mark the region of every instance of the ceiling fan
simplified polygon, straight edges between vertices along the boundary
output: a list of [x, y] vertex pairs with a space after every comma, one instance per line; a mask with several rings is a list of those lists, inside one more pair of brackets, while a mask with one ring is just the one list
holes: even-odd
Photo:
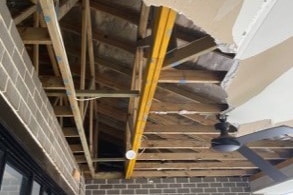
[[291, 134], [293, 134], [293, 128], [286, 126], [281, 126], [270, 128], [239, 137], [233, 137], [228, 134], [230, 124], [227, 121], [227, 115], [224, 116], [217, 116], [220, 122], [215, 125], [215, 128], [220, 131], [220, 135], [217, 137], [211, 140], [211, 148], [216, 151], [223, 152], [228, 152], [237, 151], [258, 167], [270, 177], [274, 180], [278, 182], [288, 179], [288, 177], [280, 171], [267, 161], [265, 160], [255, 152], [246, 146], [247, 142], [251, 142], [266, 139], [271, 139], [275, 137]]

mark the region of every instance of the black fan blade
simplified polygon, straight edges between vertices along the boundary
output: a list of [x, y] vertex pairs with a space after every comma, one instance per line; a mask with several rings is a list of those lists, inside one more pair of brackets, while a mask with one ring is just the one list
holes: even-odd
[[256, 132], [236, 138], [240, 143], [244, 145], [245, 144], [249, 142], [257, 141], [259, 140], [268, 139], [279, 136], [289, 134], [293, 134], [293, 129], [292, 127], [284, 126], [278, 126], [280, 127], [275, 127], [260, 131]]
[[258, 167], [272, 179], [277, 182], [280, 182], [285, 180], [289, 178], [288, 177], [280, 171], [277, 169], [267, 161], [265, 160], [260, 156], [252, 150], [248, 148], [249, 147], [243, 145], [243, 146], [238, 149], [239, 153], [240, 153], [255, 165]]

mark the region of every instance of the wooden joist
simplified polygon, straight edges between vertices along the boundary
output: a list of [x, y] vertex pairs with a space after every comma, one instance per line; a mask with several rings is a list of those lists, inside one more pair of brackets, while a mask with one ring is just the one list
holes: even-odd
[[40, 3], [49, 32], [54, 50], [57, 60], [59, 67], [66, 89], [70, 106], [72, 110], [74, 117], [75, 122], [80, 138], [86, 160], [90, 170], [91, 175], [94, 176], [95, 171], [93, 165], [91, 155], [85, 134], [85, 131], [83, 126], [83, 122], [76, 98], [75, 97], [75, 90], [71, 72], [66, 52], [64, 46], [63, 40], [60, 29], [57, 16], [55, 10], [55, 6], [53, 1], [49, 0], [41, 0]]
[[124, 176], [123, 172], [98, 172], [94, 175], [93, 179], [122, 179]]
[[189, 134], [200, 135], [205, 134], [214, 135], [218, 135], [219, 133], [219, 131], [215, 130], [214, 126], [196, 125], [171, 125], [165, 126], [167, 125], [162, 125], [150, 124], [151, 123], [147, 124], [145, 129], [144, 134]]
[[58, 12], [58, 20], [62, 19], [76, 4], [79, 0], [67, 0], [59, 7]]
[[200, 162], [183, 162], [185, 163], [179, 162], [165, 163], [145, 162], [137, 162], [135, 168], [135, 170], [171, 170], [190, 170], [197, 169], [195, 170], [206, 169], [254, 169], [259, 168], [249, 161], [234, 161], [214, 162], [202, 162], [198, 161]]
[[49, 35], [47, 28], [35, 27], [19, 27], [18, 30], [22, 39], [24, 44], [46, 44], [44, 45], [52, 44], [52, 42]]
[[187, 114], [193, 114], [202, 113], [209, 114], [218, 113], [228, 108], [228, 105], [226, 104], [211, 104], [193, 103], [179, 104], [160, 102], [153, 102], [150, 111], [152, 113], [164, 114], [168, 113]]
[[184, 115], [184, 117], [201, 124], [204, 125], [213, 125], [217, 123], [218, 123], [218, 121], [216, 117], [216, 115], [208, 115], [192, 114], [193, 115], [189, 114], [182, 114], [183, 117]]
[[92, 97], [99, 98], [106, 97], [117, 98], [121, 98], [138, 97], [139, 96], [139, 92], [138, 91], [122, 90], [118, 91], [108, 90], [76, 90], [76, 96], [79, 97]]
[[[167, 160], [221, 160], [225, 161], [230, 160], [247, 160], [247, 159], [237, 152], [225, 153], [221, 153], [213, 152], [210, 150], [201, 150], [204, 152], [196, 153], [147, 153], [145, 152], [139, 155], [137, 160], [158, 160], [162, 161]], [[288, 157], [287, 156], [272, 152], [262, 151], [260, 152], [256, 152], [260, 155], [265, 159], [277, 160], [278, 159], [285, 159]]]
[[14, 23], [17, 25], [22, 22], [22, 21], [26, 19], [30, 16], [35, 12], [36, 12], [37, 7], [38, 6], [34, 5], [32, 6], [31, 6], [25, 10], [15, 17], [14, 18]]
[[67, 138], [72, 137], [79, 137], [79, 135], [75, 127], [63, 127], [63, 130], [62, 128], [65, 137]]
[[154, 177], [203, 177], [208, 176], [212, 177], [233, 176], [246, 176], [251, 175], [255, 172], [247, 170], [194, 170], [190, 171], [190, 170], [185, 171], [179, 170], [181, 171], [165, 171], [167, 170], [160, 171], [156, 170], [158, 171], [134, 171], [133, 176], [134, 177], [147, 177], [145, 178]]
[[[92, 32], [92, 39], [96, 41], [102, 42], [118, 48], [122, 49], [131, 53], [135, 53], [136, 44], [134, 42], [126, 41], [128, 40], [123, 40], [112, 35], [108, 35], [98, 30], [94, 30], [96, 31]], [[61, 25], [62, 29], [75, 34], [80, 35], [80, 29], [75, 25], [67, 23], [61, 23]]]
[[169, 52], [168, 53], [164, 62], [163, 69], [162, 67], [163, 70], [177, 66], [187, 61], [192, 58], [194, 58], [214, 50], [217, 46], [213, 38], [209, 36], [204, 36], [206, 37], [201, 38], [190, 43], [180, 48], [175, 49]]
[[91, 1], [90, 5], [93, 9], [101, 11], [115, 16], [126, 20], [137, 25], [138, 25], [139, 21], [139, 14], [137, 11], [124, 7], [123, 7], [109, 3], [106, 2], [108, 1], [103, 1], [100, 0], [96, 1]]
[[39, 76], [40, 79], [42, 83], [43, 88], [46, 90], [64, 90], [65, 88], [62, 77], [50, 76]]
[[[211, 147], [210, 140], [207, 141], [207, 142], [195, 140], [188, 139], [176, 140], [169, 139], [171, 140], [146, 140], [142, 142], [141, 147], [144, 148], [168, 149], [208, 149]], [[287, 149], [292, 149], [293, 147], [293, 142], [289, 141], [277, 141], [267, 140], [263, 140], [261, 141], [253, 142], [246, 145], [250, 148], [255, 149], [282, 149], [280, 148]]]
[[103, 114], [119, 121], [126, 122], [128, 116], [126, 115], [128, 114], [118, 109], [111, 106], [106, 105], [102, 104], [98, 104], [97, 108], [97, 112]]
[[160, 83], [178, 83], [182, 84], [189, 83], [201, 83], [218, 84], [222, 81], [226, 73], [226, 71], [219, 71], [199, 70], [182, 70], [170, 69], [172, 70], [168, 70], [162, 71], [159, 80]]
[[73, 153], [83, 153], [83, 149], [81, 145], [79, 144], [71, 144], [69, 145]]
[[[154, 35], [153, 34], [154, 39], [150, 56], [145, 74], [144, 85], [142, 88], [142, 95], [140, 99], [139, 108], [136, 119], [134, 123], [134, 131], [132, 147], [131, 149], [138, 153], [139, 146], [142, 136], [147, 120], [148, 115], [150, 110], [150, 105], [154, 96], [159, 77], [165, 56], [176, 17], [176, 12], [168, 8], [164, 7], [160, 7], [156, 12], [156, 16], [155, 16], [157, 20], [153, 31]], [[126, 178], [130, 178], [132, 174], [135, 165], [136, 159], [129, 160], [126, 170]]]
[[56, 116], [57, 117], [73, 117], [73, 113], [70, 107], [66, 106], [54, 106], [54, 108], [53, 106], [54, 112]]

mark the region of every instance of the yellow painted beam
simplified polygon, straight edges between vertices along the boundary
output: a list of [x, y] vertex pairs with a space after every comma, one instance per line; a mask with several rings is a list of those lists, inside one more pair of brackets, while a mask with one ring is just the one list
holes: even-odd
[[[142, 91], [142, 95], [140, 101], [138, 114], [135, 123], [135, 128], [132, 146], [132, 150], [133, 150], [137, 153], [141, 143], [140, 139], [141, 140], [146, 123], [152, 101], [158, 81], [160, 73], [166, 53], [168, 45], [176, 17], [176, 12], [168, 8], [160, 7], [157, 12], [155, 18], [159, 18], [158, 19], [154, 28], [154, 39], [153, 41], [151, 55], [148, 61], [148, 67], [146, 73], [146, 77], [144, 81], [144, 85]], [[130, 178], [132, 176], [136, 160], [137, 159], [133, 159], [129, 160], [126, 171], [126, 178]]]

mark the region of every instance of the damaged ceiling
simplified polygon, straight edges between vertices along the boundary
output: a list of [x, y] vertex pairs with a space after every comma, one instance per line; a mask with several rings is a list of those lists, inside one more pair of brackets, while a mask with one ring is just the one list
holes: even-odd
[[[238, 64], [234, 53], [223, 52], [212, 37], [185, 16], [165, 7], [146, 6], [142, 1], [132, 0], [107, 1], [99, 0], [83, 0], [35, 1], [8, 0], [7, 2], [29, 54], [57, 117], [82, 173], [88, 177], [103, 178], [132, 177], [223, 176], [239, 176], [255, 174], [259, 169], [238, 153], [221, 153], [210, 150], [210, 141], [220, 133], [214, 128], [218, 114], [228, 109], [227, 94], [222, 85], [228, 71]], [[287, 140], [263, 140], [248, 145], [264, 158], [275, 164], [289, 158], [291, 154], [292, 142]], [[136, 158], [132, 160], [125, 159], [125, 153], [130, 150], [136, 151]], [[233, 6], [240, 7], [239, 2]], [[236, 128], [231, 128], [232, 134]]]

